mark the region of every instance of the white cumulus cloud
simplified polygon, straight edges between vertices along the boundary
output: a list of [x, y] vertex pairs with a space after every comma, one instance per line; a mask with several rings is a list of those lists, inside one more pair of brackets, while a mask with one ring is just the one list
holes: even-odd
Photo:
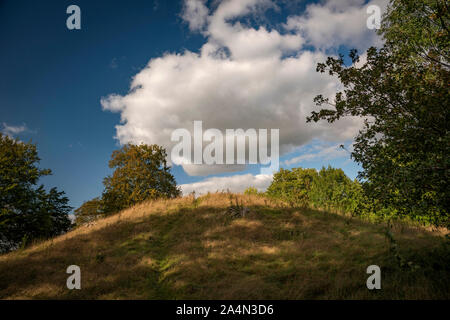
[[183, 195], [186, 195], [194, 191], [198, 194], [204, 194], [208, 192], [212, 193], [217, 191], [219, 192], [228, 190], [236, 193], [242, 192], [249, 187], [253, 187], [262, 192], [266, 190], [273, 180], [273, 175], [267, 175], [259, 174], [260, 175], [245, 174], [241, 175], [235, 175], [227, 177], [214, 177], [208, 178], [202, 181], [193, 183], [180, 185]]
[[206, 0], [186, 0], [184, 3], [184, 9], [182, 15], [183, 20], [187, 22], [191, 31], [198, 31], [202, 30], [206, 23], [209, 11], [205, 4]]
[[389, 1], [390, 0], [371, 0], [366, 5], [365, 0], [330, 0], [323, 3], [313, 4], [308, 5], [305, 13], [301, 15], [291, 16], [287, 19], [285, 26], [286, 30], [295, 31], [304, 36], [307, 43], [317, 48], [324, 49], [336, 48], [341, 45], [349, 46], [360, 50], [364, 50], [372, 45], [381, 45], [381, 40], [372, 29], [367, 28], [367, 20], [369, 16], [367, 13], [367, 8], [372, 5], [378, 6], [383, 13]]
[[[357, 118], [347, 118], [331, 125], [327, 123], [306, 123], [306, 117], [317, 108], [312, 101], [316, 95], [333, 96], [338, 88], [338, 82], [327, 75], [317, 73], [315, 69], [318, 62], [324, 62], [327, 56], [321, 49], [320, 37], [329, 32], [333, 35], [337, 28], [340, 32], [333, 45], [337, 43], [351, 45], [354, 39], [363, 39], [367, 34], [367, 28], [361, 28], [360, 24], [367, 18], [363, 1], [344, 0], [342, 5], [333, 0], [315, 5], [309, 5], [305, 13], [299, 16], [291, 16], [280, 29], [289, 28], [289, 33], [267, 28], [263, 25], [256, 27], [244, 25], [238, 19], [277, 6], [270, 0], [235, 0], [221, 1], [212, 11], [203, 0], [186, 0], [182, 15], [192, 31], [200, 31], [205, 37], [205, 42], [198, 52], [167, 53], [160, 57], [152, 59], [132, 80], [128, 94], [122, 96], [113, 94], [101, 99], [102, 109], [121, 113], [121, 124], [116, 126], [116, 138], [122, 143], [146, 143], [163, 145], [169, 152], [175, 143], [171, 141], [171, 133], [178, 128], [185, 128], [192, 131], [194, 120], [203, 120], [203, 129], [216, 128], [223, 132], [227, 129], [280, 129], [280, 154], [285, 154], [315, 139], [338, 142], [352, 139], [360, 128], [362, 121]], [[229, 166], [183, 165], [184, 170], [191, 175], [201, 175], [237, 170]], [[340, 16], [344, 13], [349, 16], [360, 15], [358, 25], [352, 25]], [[317, 37], [313, 36], [316, 25], [323, 17], [330, 26], [317, 25]], [[317, 44], [317, 50], [304, 50], [304, 44]], [[366, 45], [374, 39], [370, 38]]]

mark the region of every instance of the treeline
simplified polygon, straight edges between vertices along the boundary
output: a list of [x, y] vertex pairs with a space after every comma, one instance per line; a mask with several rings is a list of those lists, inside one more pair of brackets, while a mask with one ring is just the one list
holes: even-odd
[[251, 187], [245, 190], [244, 194], [258, 194], [282, 200], [293, 207], [314, 208], [353, 215], [374, 221], [390, 221], [395, 220], [412, 221], [427, 225], [435, 225], [448, 227], [448, 216], [444, 215], [431, 215], [419, 210], [415, 211], [399, 211], [394, 206], [388, 207], [383, 206], [381, 202], [374, 199], [364, 190], [370, 186], [370, 182], [361, 182], [348, 178], [342, 169], [329, 167], [324, 167], [319, 171], [309, 168], [304, 168], [282, 169], [275, 174], [272, 182], [266, 192], [258, 192], [256, 188]]
[[291, 170], [282, 169], [274, 175], [273, 181], [265, 193], [269, 196], [281, 199], [293, 206], [306, 207], [313, 207], [344, 212], [353, 212], [358, 205], [361, 194], [361, 186], [357, 181], [353, 181], [345, 175], [342, 169], [336, 169], [329, 166], [328, 168], [323, 168], [319, 171], [312, 169], [295, 168]]

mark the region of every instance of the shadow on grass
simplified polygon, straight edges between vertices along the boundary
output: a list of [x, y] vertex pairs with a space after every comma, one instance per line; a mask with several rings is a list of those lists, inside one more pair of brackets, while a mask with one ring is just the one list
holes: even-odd
[[[156, 213], [129, 221], [122, 221], [84, 235], [80, 235], [37, 251], [17, 253], [0, 261], [0, 298], [87, 299], [449, 299], [449, 249], [442, 239], [424, 231], [396, 235], [403, 255], [422, 266], [416, 271], [400, 268], [389, 250], [382, 227], [355, 219], [314, 210], [249, 205], [250, 213], [246, 218], [232, 219], [223, 214], [223, 207], [194, 204], [163, 213]], [[380, 265], [382, 272], [382, 290], [369, 291], [366, 287], [366, 267], [373, 264]], [[67, 290], [65, 269], [72, 264], [81, 266], [82, 290]]]

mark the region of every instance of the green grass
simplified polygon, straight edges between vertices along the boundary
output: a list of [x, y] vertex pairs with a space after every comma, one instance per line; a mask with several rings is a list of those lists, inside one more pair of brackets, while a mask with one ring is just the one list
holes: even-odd
[[[92, 228], [80, 228], [54, 240], [41, 243], [27, 249], [0, 256], [0, 298], [5, 299], [249, 299], [449, 299], [449, 277], [450, 255], [449, 244], [442, 232], [399, 224], [392, 231], [398, 246], [398, 255], [394, 253], [385, 234], [386, 226], [335, 214], [307, 209], [290, 208], [259, 196], [238, 196], [251, 211], [246, 218], [232, 219], [222, 214], [230, 203], [228, 194], [212, 194], [193, 201], [190, 197], [168, 201], [158, 201], [146, 203], [100, 221]], [[382, 273], [382, 290], [368, 290], [366, 286], [366, 267], [373, 264], [380, 266]], [[81, 267], [81, 290], [67, 290], [65, 269], [72, 263]], [[397, 255], [419, 267], [415, 269], [398, 265]]]

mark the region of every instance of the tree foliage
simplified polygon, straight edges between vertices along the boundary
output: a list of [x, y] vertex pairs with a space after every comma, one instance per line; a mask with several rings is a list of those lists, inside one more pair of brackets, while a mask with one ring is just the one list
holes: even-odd
[[67, 231], [71, 224], [68, 215], [71, 209], [68, 205], [68, 199], [64, 196], [64, 192], [59, 192], [53, 187], [48, 193], [42, 185], [36, 186], [40, 177], [51, 174], [50, 169], [39, 169], [37, 165], [40, 160], [37, 153], [36, 146], [30, 143], [24, 143], [4, 135], [0, 133], [0, 252], [8, 251], [16, 248], [20, 245], [25, 245], [32, 240], [52, 237]]
[[93, 199], [85, 202], [78, 208], [74, 210], [75, 216], [75, 225], [78, 226], [88, 223], [97, 219], [104, 216], [104, 211], [103, 202], [101, 198], [97, 197]]
[[266, 193], [270, 196], [287, 201], [291, 206], [312, 207], [338, 211], [352, 213], [361, 201], [361, 186], [357, 181], [353, 181], [346, 176], [342, 169], [333, 168], [329, 166], [328, 168], [323, 167], [318, 173], [315, 169], [293, 168], [292, 170], [282, 169], [274, 175], [274, 178]]
[[313, 206], [321, 208], [337, 210], [343, 212], [349, 212], [353, 213], [356, 209], [361, 199], [361, 186], [357, 181], [353, 181], [348, 177], [347, 177], [342, 169], [332, 168], [330, 165], [328, 168], [322, 167], [322, 168], [314, 179], [309, 194], [310, 202]]
[[447, 0], [391, 0], [391, 4], [388, 8], [379, 33], [384, 39], [387, 47], [391, 50], [392, 54], [413, 64], [420, 63], [426, 66], [437, 64], [448, 68], [450, 55], [449, 38], [449, 5]]
[[170, 172], [170, 168], [167, 164], [166, 159], [167, 155], [165, 149], [157, 145], [137, 145], [127, 144], [118, 150], [114, 151], [109, 162], [109, 167], [114, 169], [113, 175], [104, 178], [104, 191], [102, 196], [103, 206], [103, 210], [107, 213], [116, 212], [145, 200], [161, 198], [173, 198], [180, 195], [180, 191], [173, 176]]
[[390, 209], [398, 216], [409, 216], [415, 219], [439, 225], [448, 225], [450, 162], [448, 155], [450, 147], [449, 122], [449, 58], [448, 8], [445, 1], [411, 0], [407, 1], [392, 1], [384, 18], [380, 34], [385, 38], [385, 44], [381, 49], [371, 48], [367, 50], [367, 61], [360, 66], [355, 65], [360, 60], [355, 49], [350, 52], [352, 66], [345, 66], [342, 55], [338, 58], [329, 57], [326, 62], [318, 64], [316, 71], [338, 77], [345, 90], [337, 93], [333, 101], [320, 95], [314, 99], [318, 106], [332, 106], [311, 114], [307, 121], [318, 121], [322, 119], [332, 122], [346, 116], [359, 116], [365, 118], [365, 125], [356, 138], [352, 156], [363, 168], [359, 175], [366, 194], [372, 202], [374, 210]]
[[281, 168], [279, 172], [275, 173], [271, 184], [268, 188], [266, 192], [269, 196], [275, 197], [286, 201], [292, 205], [300, 206], [304, 207], [308, 206], [310, 199], [310, 191], [312, 186], [313, 180], [317, 177], [317, 173], [315, 169], [310, 169], [296, 168], [289, 170]]

